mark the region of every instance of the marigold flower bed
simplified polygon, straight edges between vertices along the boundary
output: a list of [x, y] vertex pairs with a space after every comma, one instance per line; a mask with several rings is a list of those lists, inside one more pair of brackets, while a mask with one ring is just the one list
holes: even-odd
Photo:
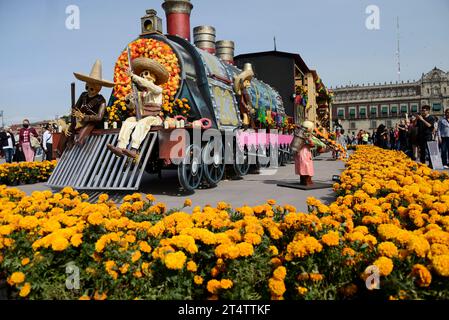
[[34, 162], [30, 162], [8, 163], [0, 164], [0, 184], [13, 185], [27, 184], [47, 181], [52, 172], [56, 165], [56, 160], [52, 161]]
[[[273, 199], [257, 207], [245, 206], [233, 209], [227, 203], [219, 203], [215, 206], [194, 207], [191, 214], [183, 212], [184, 208], [169, 210], [150, 195], [144, 198], [139, 194], [126, 196], [122, 205], [118, 206], [103, 195], [96, 204], [86, 203], [87, 196], [67, 188], [58, 193], [34, 192], [30, 197], [17, 190], [0, 186], [0, 277], [7, 280], [10, 298], [51, 299], [330, 299], [449, 299], [449, 215], [449, 177], [410, 160], [402, 153], [363, 145], [351, 156], [335, 190], [339, 196], [333, 204], [326, 205], [313, 198], [308, 199], [309, 213], [300, 213], [291, 205], [279, 206]], [[80, 273], [80, 289], [66, 289], [66, 265], [78, 266]], [[368, 291], [365, 280], [375, 265], [380, 275], [380, 289]], [[188, 199], [184, 206], [191, 206]]]

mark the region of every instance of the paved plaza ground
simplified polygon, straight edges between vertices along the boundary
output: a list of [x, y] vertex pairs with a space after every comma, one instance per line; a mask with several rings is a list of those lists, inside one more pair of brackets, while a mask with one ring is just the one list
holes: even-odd
[[[163, 171], [162, 176], [162, 181], [158, 179], [157, 175], [145, 175], [142, 182], [141, 189], [141, 193], [149, 193], [154, 195], [158, 201], [165, 203], [170, 208], [182, 206], [186, 198], [190, 198], [194, 205], [198, 205], [203, 206], [207, 204], [214, 205], [220, 201], [225, 201], [235, 207], [241, 206], [245, 204], [252, 205], [262, 204], [266, 199], [274, 199], [280, 204], [288, 204], [296, 206], [298, 210], [307, 211], [306, 198], [313, 196], [327, 203], [334, 200], [335, 196], [331, 188], [307, 191], [300, 190], [282, 187], [278, 187], [276, 183], [300, 179], [294, 173], [294, 165], [290, 164], [278, 169], [275, 175], [264, 175], [250, 174], [239, 180], [222, 180], [216, 188], [198, 190], [193, 194], [184, 194], [179, 191], [179, 185], [176, 171]], [[331, 182], [332, 175], [340, 175], [344, 167], [344, 163], [340, 161], [335, 161], [331, 159], [331, 153], [321, 155], [314, 160], [315, 170], [315, 181]], [[43, 183], [20, 186], [19, 188], [29, 194], [37, 190], [41, 191], [50, 189]]]

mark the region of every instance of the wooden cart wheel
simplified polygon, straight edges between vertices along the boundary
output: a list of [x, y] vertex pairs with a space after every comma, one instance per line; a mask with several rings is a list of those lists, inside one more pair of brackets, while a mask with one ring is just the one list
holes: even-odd
[[[221, 140], [216, 141], [211, 139], [203, 148], [202, 153], [203, 173], [203, 177], [205, 181], [210, 187], [214, 187], [222, 180], [224, 173], [225, 169], [224, 156], [223, 144]], [[214, 151], [214, 146], [216, 148]], [[214, 144], [217, 143], [217, 145]]]
[[237, 151], [238, 146], [236, 146], [236, 152], [233, 167], [234, 167], [234, 171], [236, 175], [241, 177], [247, 175], [250, 169], [249, 157], [248, 152], [248, 148], [245, 146], [243, 151]]
[[188, 192], [192, 192], [199, 187], [202, 179], [203, 171], [203, 167], [201, 164], [201, 149], [197, 146], [191, 145], [186, 149], [186, 154], [180, 165], [178, 167], [178, 178], [181, 186]]

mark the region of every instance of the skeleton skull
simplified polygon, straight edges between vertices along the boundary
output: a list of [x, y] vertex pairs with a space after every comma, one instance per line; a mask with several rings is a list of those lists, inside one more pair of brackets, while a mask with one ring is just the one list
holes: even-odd
[[86, 83], [86, 90], [88, 93], [88, 95], [90, 98], [95, 97], [101, 90], [102, 88], [103, 87], [97, 84]]
[[150, 71], [146, 70], [142, 72], [141, 71], [140, 77], [144, 78], [145, 79], [154, 83], [156, 80], [156, 78]]

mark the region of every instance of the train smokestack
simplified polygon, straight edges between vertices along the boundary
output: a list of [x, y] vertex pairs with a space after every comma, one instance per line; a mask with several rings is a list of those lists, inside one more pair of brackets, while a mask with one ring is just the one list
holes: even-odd
[[233, 41], [225, 40], [221, 40], [223, 41], [217, 41], [216, 44], [216, 56], [222, 60], [230, 64], [234, 64], [234, 57], [235, 45]]
[[193, 29], [193, 33], [194, 41], [195, 46], [199, 48], [212, 54], [216, 54], [216, 43], [215, 45], [216, 37], [216, 31], [214, 27], [210, 26], [198, 26]]
[[190, 0], [165, 0], [162, 6], [166, 14], [167, 24], [167, 33], [170, 35], [175, 35], [190, 41], [190, 16], [193, 6], [190, 2]]

